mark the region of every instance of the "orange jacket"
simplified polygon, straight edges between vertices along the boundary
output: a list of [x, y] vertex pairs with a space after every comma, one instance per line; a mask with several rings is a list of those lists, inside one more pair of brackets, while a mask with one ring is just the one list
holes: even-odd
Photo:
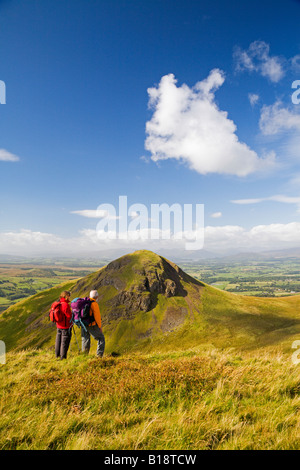
[[100, 329], [101, 327], [101, 318], [100, 309], [98, 304], [96, 300], [92, 298], [89, 299], [93, 301], [91, 304], [90, 316], [92, 314], [93, 314], [95, 319], [95, 322], [91, 323], [91, 326], [93, 326], [97, 324]]

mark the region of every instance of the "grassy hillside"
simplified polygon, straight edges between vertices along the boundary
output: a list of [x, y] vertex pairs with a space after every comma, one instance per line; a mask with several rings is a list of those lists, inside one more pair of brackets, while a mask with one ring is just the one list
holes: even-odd
[[[0, 339], [5, 341], [7, 349], [6, 364], [0, 366], [0, 449], [98, 449], [147, 450], [238, 449], [299, 449], [300, 407], [300, 366], [292, 363], [292, 342], [300, 337], [300, 296], [268, 299], [242, 296], [222, 291], [195, 280], [169, 261], [151, 252], [139, 251], [121, 258], [79, 280], [71, 281], [33, 296], [7, 309], [0, 317]], [[53, 352], [55, 326], [48, 321], [49, 307], [63, 289], [71, 290], [73, 297], [86, 295], [95, 287], [100, 293], [100, 305], [107, 344], [105, 356], [99, 360], [92, 354], [85, 356], [78, 352], [74, 336], [72, 340], [67, 361], [55, 360]], [[121, 353], [119, 357], [111, 356], [113, 351]]]
[[293, 366], [289, 358], [278, 352], [261, 354], [255, 353], [222, 353], [215, 350], [195, 349], [187, 352], [145, 355], [133, 354], [117, 358], [107, 357], [101, 360], [80, 355], [72, 350], [68, 361], [55, 361], [52, 354], [44, 351], [32, 350], [7, 354], [7, 364], [0, 367], [0, 449], [120, 449], [124, 450], [159, 449], [299, 449], [300, 376], [298, 367]]
[[51, 303], [58, 298], [60, 292], [65, 289], [71, 290], [72, 297], [88, 295], [90, 289], [98, 289], [100, 296], [99, 300], [107, 346], [105, 351], [124, 353], [131, 351], [143, 351], [147, 353], [154, 351], [164, 351], [188, 349], [203, 344], [221, 348], [235, 347], [239, 349], [253, 349], [281, 344], [288, 350], [292, 341], [300, 336], [300, 296], [293, 296], [286, 298], [258, 298], [241, 296], [216, 289], [192, 278], [171, 262], [149, 251], [139, 251], [122, 257], [97, 271], [77, 281], [71, 281], [47, 290], [22, 301], [6, 310], [0, 317], [0, 337], [6, 344], [7, 350], [18, 350], [30, 347], [53, 347], [56, 327], [48, 321], [48, 313]]

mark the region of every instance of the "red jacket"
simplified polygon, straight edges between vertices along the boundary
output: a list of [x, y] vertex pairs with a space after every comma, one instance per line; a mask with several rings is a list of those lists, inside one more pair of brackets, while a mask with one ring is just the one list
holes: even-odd
[[62, 329], [69, 329], [72, 325], [72, 320], [71, 322], [72, 316], [72, 312], [69, 303], [69, 301], [64, 298], [62, 298], [60, 299], [61, 305], [61, 310], [64, 315], [64, 320], [63, 318], [62, 322], [57, 322], [56, 324], [57, 328]]

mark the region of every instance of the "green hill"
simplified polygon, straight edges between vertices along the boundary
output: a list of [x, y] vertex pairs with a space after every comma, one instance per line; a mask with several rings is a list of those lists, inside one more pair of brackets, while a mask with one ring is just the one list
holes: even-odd
[[[292, 340], [300, 338], [300, 296], [280, 298], [255, 298], [224, 292], [193, 279], [170, 261], [149, 251], [138, 251], [115, 260], [89, 276], [62, 284], [24, 300], [6, 310], [0, 317], [0, 339], [5, 341], [7, 349], [6, 364], [0, 366], [0, 449], [57, 449], [164, 450], [221, 449], [299, 449], [299, 368], [291, 362]], [[56, 361], [52, 349], [57, 328], [47, 319], [50, 306], [63, 290], [71, 290], [72, 297], [85, 296], [95, 287], [99, 292], [104, 333], [107, 341], [106, 355], [100, 360], [92, 355], [79, 354], [73, 339], [67, 361]], [[111, 357], [113, 351], [123, 353], [118, 357]]]
[[242, 296], [222, 291], [200, 282], [183, 272], [178, 266], [153, 252], [142, 250], [123, 256], [97, 271], [78, 280], [68, 282], [42, 292], [19, 302], [2, 313], [0, 317], [0, 337], [6, 344], [7, 350], [19, 350], [30, 347], [47, 348], [53, 347], [56, 328], [48, 319], [48, 312], [52, 302], [58, 298], [60, 292], [66, 289], [71, 291], [72, 297], [87, 296], [91, 289], [97, 289], [100, 295], [99, 302], [107, 346], [106, 353], [117, 352], [142, 351], [146, 353], [153, 351], [183, 350], [203, 345], [210, 345], [221, 348], [253, 349], [281, 344], [290, 350], [292, 341], [300, 336], [300, 295], [286, 298], [259, 298]]

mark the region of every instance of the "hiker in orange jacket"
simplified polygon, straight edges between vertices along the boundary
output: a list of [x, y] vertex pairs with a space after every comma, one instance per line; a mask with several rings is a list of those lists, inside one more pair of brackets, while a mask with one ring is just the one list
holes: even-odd
[[81, 327], [82, 347], [82, 351], [88, 354], [90, 349], [90, 335], [97, 341], [97, 351], [96, 353], [98, 357], [102, 357], [104, 353], [105, 345], [105, 338], [102, 329], [101, 316], [99, 307], [98, 303], [98, 293], [96, 290], [92, 290], [89, 297], [91, 301], [90, 316], [93, 316], [94, 320], [90, 325], [85, 327]]
[[70, 295], [71, 295], [69, 291], [63, 291], [60, 296], [60, 300], [62, 316], [62, 320], [56, 323], [57, 329], [57, 333], [55, 345], [55, 354], [57, 358], [66, 359], [71, 339], [72, 329], [72, 312], [70, 306]]

